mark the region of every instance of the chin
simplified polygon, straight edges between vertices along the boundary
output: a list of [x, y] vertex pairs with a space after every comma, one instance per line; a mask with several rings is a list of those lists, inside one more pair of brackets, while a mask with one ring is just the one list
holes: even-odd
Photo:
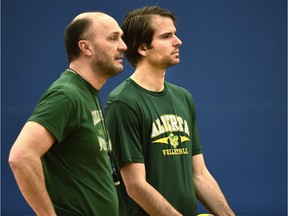
[[180, 63], [180, 59], [175, 61], [174, 60], [173, 65], [176, 65]]
[[122, 65], [120, 66], [118, 66], [117, 69], [118, 72], [116, 73], [120, 73], [124, 70], [124, 66]]
[[123, 73], [121, 72], [125, 69], [124, 68], [123, 66], [118, 66], [120, 67], [116, 67], [113, 74], [115, 74], [113, 76], [117, 75], [118, 74]]

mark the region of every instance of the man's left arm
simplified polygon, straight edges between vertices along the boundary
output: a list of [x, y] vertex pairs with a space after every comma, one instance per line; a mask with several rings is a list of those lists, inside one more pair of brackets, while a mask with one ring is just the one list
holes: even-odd
[[203, 154], [199, 154], [192, 157], [193, 169], [193, 179], [195, 187], [196, 195], [198, 199], [208, 211], [216, 216], [235, 216], [235, 214], [232, 209], [231, 209], [218, 184], [214, 178], [210, 173], [205, 164]]

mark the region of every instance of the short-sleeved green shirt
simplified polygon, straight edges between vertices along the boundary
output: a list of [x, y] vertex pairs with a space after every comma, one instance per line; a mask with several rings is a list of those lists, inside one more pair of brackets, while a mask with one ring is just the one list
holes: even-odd
[[37, 122], [46, 128], [56, 137], [56, 141], [46, 154], [42, 157], [46, 186], [55, 208], [57, 214], [62, 216], [66, 215], [73, 216], [73, 215], [100, 216], [105, 215], [114, 216], [118, 215], [118, 201], [117, 194], [111, 173], [111, 166], [107, 150], [112, 148], [105, 130], [103, 118], [97, 90], [95, 89], [78, 75], [65, 71], [58, 80], [57, 79], [43, 95], [37, 105], [29, 121]]
[[[157, 190], [180, 212], [185, 216], [197, 215], [197, 210], [194, 186], [192, 176], [192, 156], [198, 154], [202, 153], [199, 141], [196, 123], [195, 110], [192, 95], [185, 89], [165, 81], [165, 88], [163, 92], [152, 92], [145, 89], [136, 84], [133, 80], [129, 78], [121, 84], [109, 94], [105, 110], [105, 118], [117, 163], [120, 168], [127, 162], [145, 163], [147, 181]], [[126, 216], [131, 215], [136, 216], [147, 215], [142, 208], [128, 197], [126, 192], [119, 189], [124, 209], [120, 207], [121, 216]], [[126, 209], [126, 213], [122, 212]]]

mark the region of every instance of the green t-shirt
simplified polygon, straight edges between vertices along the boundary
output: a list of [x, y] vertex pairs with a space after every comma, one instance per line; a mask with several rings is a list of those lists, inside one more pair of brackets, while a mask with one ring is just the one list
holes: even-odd
[[[195, 191], [192, 176], [192, 156], [198, 154], [202, 153], [197, 132], [195, 110], [192, 96], [187, 90], [165, 81], [165, 90], [162, 92], [152, 92], [145, 89], [136, 84], [133, 80], [129, 78], [121, 84], [109, 94], [105, 110], [105, 119], [112, 143], [114, 153], [116, 158], [117, 164], [120, 168], [127, 162], [145, 163], [147, 181], [158, 191], [180, 212], [186, 216], [197, 215], [197, 211]], [[120, 216], [127, 216], [131, 215], [136, 216], [147, 215], [142, 208], [128, 197], [123, 183], [119, 191], [120, 206]]]
[[118, 213], [118, 201], [116, 189], [111, 174], [111, 166], [107, 150], [112, 148], [106, 132], [97, 90], [79, 76], [66, 70], [58, 80], [57, 79], [43, 95], [37, 105], [29, 121], [37, 122], [46, 128], [56, 137], [56, 141], [46, 154], [42, 157], [46, 186], [55, 208], [58, 215], [63, 216], [83, 215], [90, 216], [116, 216]]

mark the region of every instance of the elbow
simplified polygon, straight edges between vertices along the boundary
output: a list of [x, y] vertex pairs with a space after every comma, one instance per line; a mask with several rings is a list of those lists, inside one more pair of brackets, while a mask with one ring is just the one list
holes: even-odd
[[211, 176], [208, 170], [203, 170], [202, 172], [198, 172], [198, 173], [193, 175], [193, 181], [196, 189], [206, 182], [209, 178], [210, 179]]
[[135, 184], [129, 184], [124, 186], [126, 186], [127, 195], [128, 194], [133, 200], [136, 196], [137, 198], [137, 191], [139, 190], [137, 185]]
[[14, 152], [10, 151], [9, 157], [8, 160], [9, 165], [12, 170], [15, 170], [21, 163], [19, 159]]
[[27, 159], [27, 155], [24, 154], [24, 152], [18, 151], [16, 148], [15, 150], [12, 146], [12, 150], [11, 148], [8, 160], [9, 165], [13, 172], [19, 169], [21, 169], [21, 167], [25, 166], [26, 163], [25, 162]]
[[200, 182], [210, 177], [211, 175], [207, 168], [203, 169], [198, 171], [199, 172], [194, 173], [193, 178], [194, 179], [199, 182]]
[[125, 184], [126, 189], [127, 193], [132, 199], [136, 199], [140, 195], [143, 193], [141, 192], [143, 187], [141, 183], [136, 181], [137, 182], [130, 181], [130, 182]]
[[193, 180], [195, 184], [199, 183], [199, 182], [203, 181], [204, 177], [202, 173], [198, 175], [193, 174], [195, 175], [193, 175]]

